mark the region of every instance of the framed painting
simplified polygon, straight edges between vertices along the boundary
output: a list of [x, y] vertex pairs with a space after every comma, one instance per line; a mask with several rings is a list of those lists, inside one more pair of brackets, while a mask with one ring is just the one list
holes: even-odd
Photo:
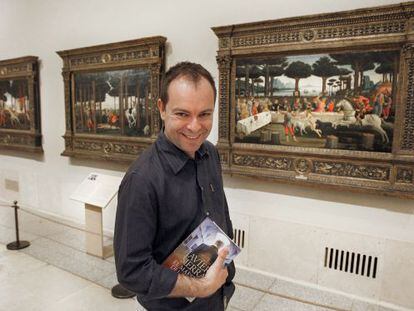
[[66, 118], [65, 149], [62, 155], [73, 157], [110, 160], [124, 162], [130, 162], [155, 140], [160, 130], [161, 124], [156, 104], [159, 91], [160, 78], [164, 70], [164, 52], [166, 38], [159, 36], [57, 52], [64, 62], [62, 73], [64, 77]]
[[414, 62], [414, 2], [407, 2], [402, 4], [270, 21], [218, 27], [212, 28], [220, 40], [217, 60], [219, 67], [219, 136], [218, 146], [224, 171], [233, 175], [242, 175], [326, 187], [338, 187], [365, 192], [369, 191], [414, 198], [414, 94], [413, 90]]
[[28, 56], [19, 58], [4, 60], [0, 61], [0, 149], [9, 150], [9, 149], [39, 153], [43, 153], [40, 117], [39, 83], [38, 76], [38, 58], [33, 56]]

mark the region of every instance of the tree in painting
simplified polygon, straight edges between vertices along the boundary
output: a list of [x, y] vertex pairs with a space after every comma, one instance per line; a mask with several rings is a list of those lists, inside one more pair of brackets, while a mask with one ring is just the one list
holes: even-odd
[[268, 75], [270, 78], [270, 86], [269, 95], [273, 97], [274, 82], [274, 78], [283, 75], [288, 64], [286, 57], [279, 57], [271, 60], [267, 62], [268, 65], [267, 69]]
[[85, 73], [76, 75], [75, 80], [76, 88], [75, 92], [76, 102], [76, 130], [96, 133], [97, 126], [96, 126], [102, 116], [102, 104], [105, 100], [105, 94], [109, 91], [110, 87], [107, 82], [109, 76], [103, 72], [101, 73]]
[[295, 80], [295, 91], [298, 92], [299, 90], [299, 80], [311, 76], [312, 72], [312, 67], [308, 64], [305, 63], [301, 61], [296, 61], [291, 63], [290, 63], [288, 67], [286, 69], [285, 74], [286, 76]]
[[318, 60], [312, 65], [312, 74], [314, 75], [322, 78], [322, 94], [326, 94], [326, 83], [327, 79], [331, 77], [339, 74], [339, 69], [335, 64], [335, 63], [331, 61], [329, 57], [323, 56], [325, 57], [322, 57]]
[[373, 54], [373, 58], [375, 62], [379, 63], [379, 66], [375, 69], [375, 73], [382, 74], [383, 78], [383, 82], [388, 82], [392, 83], [394, 79], [394, 75], [396, 59], [395, 53], [393, 53], [389, 51], [378, 54]]
[[354, 72], [354, 92], [360, 91], [362, 84], [362, 78], [365, 71], [371, 70], [375, 68], [374, 61], [373, 56], [372, 58], [372, 53], [346, 53], [342, 54], [330, 54], [329, 56], [335, 60], [337, 65], [350, 65]]

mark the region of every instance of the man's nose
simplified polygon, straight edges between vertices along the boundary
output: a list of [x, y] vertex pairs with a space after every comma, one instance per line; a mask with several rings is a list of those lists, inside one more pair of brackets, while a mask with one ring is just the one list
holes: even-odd
[[194, 132], [196, 132], [200, 130], [201, 129], [201, 125], [197, 117], [193, 117], [190, 121], [187, 126], [188, 129]]

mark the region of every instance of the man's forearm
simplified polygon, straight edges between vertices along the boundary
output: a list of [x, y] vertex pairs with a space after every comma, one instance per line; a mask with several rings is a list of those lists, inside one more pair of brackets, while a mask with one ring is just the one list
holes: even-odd
[[183, 274], [179, 274], [175, 285], [173, 289], [169, 295], [169, 297], [204, 297], [208, 296], [206, 285], [202, 278], [201, 279], [189, 277]]

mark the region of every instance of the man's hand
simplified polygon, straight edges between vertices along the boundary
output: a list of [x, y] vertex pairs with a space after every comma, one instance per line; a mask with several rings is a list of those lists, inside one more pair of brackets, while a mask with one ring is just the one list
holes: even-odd
[[218, 253], [218, 256], [213, 264], [211, 265], [206, 274], [201, 280], [204, 284], [204, 291], [205, 291], [204, 295], [198, 297], [206, 297], [211, 295], [217, 291], [225, 282], [228, 275], [227, 269], [224, 265], [224, 262], [229, 252], [227, 248], [221, 248]]
[[218, 256], [215, 261], [210, 267], [207, 271], [206, 275], [202, 278], [198, 279], [189, 277], [182, 274], [179, 274], [177, 281], [174, 287], [169, 296], [170, 297], [201, 297], [199, 298], [207, 297], [215, 293], [225, 282], [228, 275], [227, 269], [224, 265], [224, 262], [228, 254], [228, 248], [221, 248], [218, 253]]

